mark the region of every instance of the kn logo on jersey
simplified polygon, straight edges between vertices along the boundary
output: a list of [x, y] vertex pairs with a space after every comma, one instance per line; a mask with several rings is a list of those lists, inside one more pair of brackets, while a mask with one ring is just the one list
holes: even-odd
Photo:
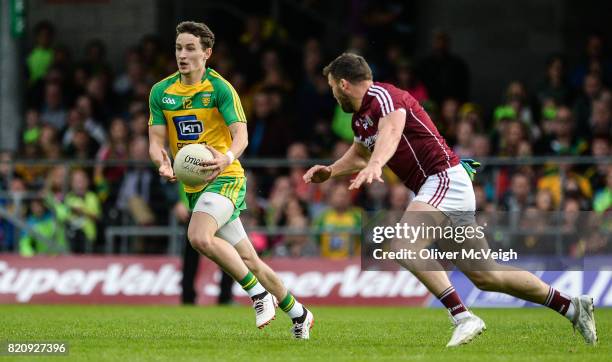
[[173, 121], [175, 125], [177, 132], [177, 136], [178, 140], [185, 141], [189, 141], [198, 140], [200, 136], [204, 131], [202, 122], [197, 119], [195, 115], [187, 115], [183, 116], [177, 116], [173, 117]]

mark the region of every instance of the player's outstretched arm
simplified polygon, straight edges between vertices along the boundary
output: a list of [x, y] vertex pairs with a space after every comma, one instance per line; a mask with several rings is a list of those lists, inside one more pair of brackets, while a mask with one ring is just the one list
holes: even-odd
[[404, 129], [406, 118], [404, 110], [395, 110], [379, 120], [379, 127], [375, 145], [372, 154], [366, 167], [361, 170], [349, 187], [350, 190], [359, 188], [364, 182], [369, 184], [375, 181], [384, 182], [381, 177], [382, 175], [382, 169], [396, 151]]
[[331, 177], [338, 177], [352, 174], [362, 169], [367, 165], [368, 151], [365, 147], [357, 143], [353, 143], [344, 155], [330, 166], [316, 165], [309, 169], [303, 177], [304, 181], [307, 183], [320, 183], [325, 181]]
[[230, 132], [232, 139], [232, 143], [230, 147], [230, 150], [235, 158], [239, 158], [242, 154], [248, 145], [248, 137], [247, 124], [244, 122], [233, 122], [229, 127]]
[[165, 125], [151, 125], [149, 128], [149, 154], [151, 159], [159, 169], [159, 175], [166, 178], [172, 182], [176, 181], [176, 177], [175, 177], [170, 159], [165, 149], [165, 147], [167, 136], [167, 130]]

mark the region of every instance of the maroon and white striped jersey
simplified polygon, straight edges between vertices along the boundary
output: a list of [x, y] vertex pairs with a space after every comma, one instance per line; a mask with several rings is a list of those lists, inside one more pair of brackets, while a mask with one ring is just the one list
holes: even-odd
[[430, 118], [421, 105], [406, 91], [399, 89], [391, 84], [374, 82], [364, 96], [360, 110], [353, 115], [352, 122], [352, 128], [355, 136], [354, 140], [373, 151], [377, 136], [379, 120], [394, 111], [399, 110], [405, 114], [406, 120], [404, 129], [396, 151], [387, 164], [409, 189], [417, 193], [428, 176], [441, 172], [458, 164], [459, 159], [448, 146]]

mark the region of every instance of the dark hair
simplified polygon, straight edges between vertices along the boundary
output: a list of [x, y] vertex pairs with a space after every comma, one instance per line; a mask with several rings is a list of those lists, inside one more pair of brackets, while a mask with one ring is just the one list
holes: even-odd
[[205, 23], [200, 23], [192, 21], [185, 21], [178, 24], [176, 28], [176, 36], [182, 33], [188, 33], [200, 38], [200, 42], [203, 49], [212, 48], [214, 45], [215, 37], [213, 33]]
[[34, 29], [34, 33], [37, 35], [42, 31], [48, 31], [52, 37], [55, 33], [55, 28], [53, 24], [50, 21], [46, 20], [42, 20], [35, 25]]
[[323, 70], [323, 74], [326, 78], [330, 73], [335, 80], [344, 79], [352, 83], [354, 83], [366, 80], [373, 80], [372, 72], [369, 66], [363, 57], [352, 53], [343, 53], [326, 66]]

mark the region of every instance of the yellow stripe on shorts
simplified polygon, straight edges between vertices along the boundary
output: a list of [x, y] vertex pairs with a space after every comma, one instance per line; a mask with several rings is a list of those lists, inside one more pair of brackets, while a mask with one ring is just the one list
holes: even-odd
[[238, 180], [238, 184], [232, 195], [232, 201], [234, 201], [235, 202], [238, 198], [240, 192], [244, 183], [245, 178], [242, 178]]

